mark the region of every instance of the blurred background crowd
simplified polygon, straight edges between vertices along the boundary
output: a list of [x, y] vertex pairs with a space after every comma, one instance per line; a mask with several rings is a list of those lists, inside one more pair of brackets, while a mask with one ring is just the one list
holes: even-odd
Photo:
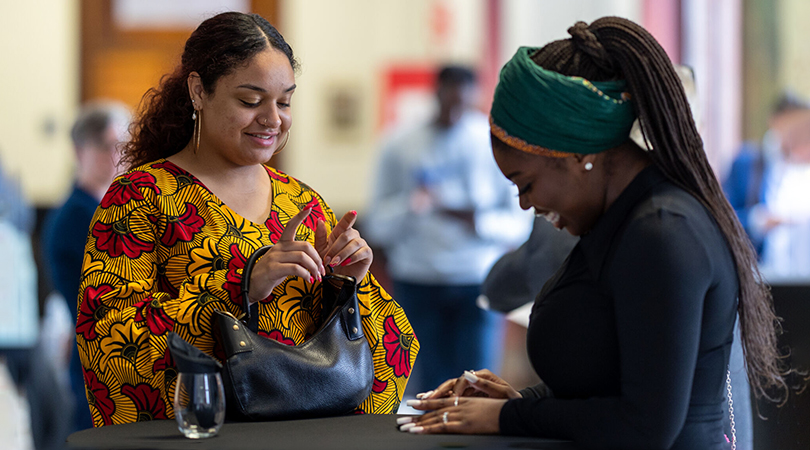
[[[175, 65], [183, 42], [201, 20], [224, 10], [258, 12], [281, 30], [301, 62], [294, 102], [294, 131], [286, 149], [271, 164], [306, 181], [328, 199], [338, 214], [354, 209], [377, 254], [372, 272], [407, 310], [417, 334], [431, 314], [417, 311], [400, 297], [423, 297], [416, 282], [428, 276], [413, 268], [428, 268], [453, 281], [442, 298], [473, 297], [465, 307], [478, 314], [489, 306], [498, 311], [460, 321], [459, 330], [483, 329], [481, 354], [415, 378], [413, 394], [477, 364], [498, 368], [515, 386], [534, 382], [524, 349], [526, 312], [515, 311], [507, 321], [502, 315], [530, 301], [544, 280], [535, 275], [525, 286], [515, 284], [515, 293], [487, 293], [484, 277], [498, 258], [527, 240], [534, 217], [517, 209], [516, 191], [498, 173], [488, 153], [487, 113], [500, 68], [520, 45], [538, 46], [566, 36], [566, 27], [576, 20], [591, 21], [606, 14], [627, 17], [652, 31], [674, 62], [689, 68], [696, 85], [696, 119], [715, 172], [759, 253], [763, 272], [770, 282], [810, 283], [810, 51], [805, 44], [810, 41], [810, 2], [797, 0], [246, 0], [33, 0], [24, 2], [4, 1], [0, 20], [0, 206], [0, 441], [14, 448], [60, 448], [67, 433], [90, 425], [73, 332], [81, 248], [93, 210], [117, 171], [116, 145], [126, 140], [126, 127], [144, 93]], [[412, 262], [407, 248], [387, 248], [395, 209], [497, 212], [500, 228], [461, 241], [462, 250]], [[493, 181], [473, 194], [465, 190], [460, 158], [425, 155], [418, 173], [392, 175], [401, 164], [386, 159], [399, 145], [406, 154], [425, 142], [403, 142], [402, 133], [414, 137], [421, 123], [440, 122], [447, 131], [460, 126], [483, 147], [476, 177], [489, 170]], [[548, 276], [575, 241], [537, 221], [532, 234], [533, 245], [521, 247], [516, 257], [534, 267], [548, 265]], [[449, 131], [435, 147], [459, 156], [476, 145], [462, 143], [461, 154]], [[431, 362], [427, 325], [420, 358]], [[439, 69], [449, 65], [457, 70], [441, 83]], [[397, 192], [412, 189], [403, 203], [396, 203]], [[425, 230], [444, 227], [426, 220]], [[393, 179], [415, 177], [396, 186]], [[468, 265], [446, 264], [448, 258]]]

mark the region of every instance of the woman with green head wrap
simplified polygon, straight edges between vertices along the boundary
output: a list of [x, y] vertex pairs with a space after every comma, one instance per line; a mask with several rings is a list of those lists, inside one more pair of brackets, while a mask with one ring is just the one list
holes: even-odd
[[[417, 433], [495, 433], [573, 439], [582, 448], [711, 450], [726, 448], [734, 435], [724, 436], [722, 418], [729, 413], [725, 384], [735, 319], [739, 313], [748, 374], [754, 393], [784, 400], [788, 392], [776, 345], [775, 318], [769, 293], [757, 270], [754, 254], [709, 165], [681, 83], [663, 49], [647, 31], [629, 20], [607, 16], [588, 25], [580, 21], [568, 30], [572, 37], [537, 48], [521, 48], [502, 69], [490, 116], [494, 157], [504, 175], [518, 187], [521, 205], [581, 239], [561, 267], [543, 288], [533, 306], [527, 341], [530, 360], [544, 384], [519, 391], [487, 370], [469, 371], [409, 403], [427, 414], [400, 419], [402, 430]], [[644, 150], [628, 137], [636, 118], [648, 145]]]

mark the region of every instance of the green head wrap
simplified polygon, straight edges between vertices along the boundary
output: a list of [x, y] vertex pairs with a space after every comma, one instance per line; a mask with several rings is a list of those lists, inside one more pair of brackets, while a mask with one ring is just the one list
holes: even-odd
[[514, 147], [527, 152], [552, 156], [568, 156], [572, 154], [594, 154], [619, 145], [628, 139], [635, 116], [624, 81], [591, 82], [580, 77], [569, 77], [542, 68], [529, 58], [538, 48], [521, 47], [501, 71], [500, 79], [495, 91], [490, 120], [492, 133], [501, 140]]

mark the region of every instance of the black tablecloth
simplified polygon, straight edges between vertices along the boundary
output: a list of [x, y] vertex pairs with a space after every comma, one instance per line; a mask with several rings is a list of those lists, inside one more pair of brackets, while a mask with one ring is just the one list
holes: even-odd
[[397, 431], [396, 415], [356, 415], [341, 417], [304, 420], [249, 423], [225, 423], [216, 437], [198, 440], [187, 439], [180, 433], [174, 420], [166, 420], [109, 426], [75, 432], [68, 439], [68, 448], [73, 449], [192, 449], [196, 450], [213, 449], [287, 449], [406, 450], [458, 448], [479, 449], [526, 449], [577, 450], [571, 442], [532, 438], [493, 436], [447, 435], [417, 435]]

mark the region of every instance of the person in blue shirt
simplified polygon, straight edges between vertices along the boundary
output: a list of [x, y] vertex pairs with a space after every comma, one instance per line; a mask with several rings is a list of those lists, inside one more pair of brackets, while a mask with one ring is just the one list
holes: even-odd
[[802, 116], [810, 112], [810, 103], [790, 92], [783, 94], [774, 106], [769, 122], [769, 127], [761, 142], [748, 141], [743, 144], [733, 162], [730, 170], [723, 184], [723, 190], [755, 247], [760, 258], [763, 254], [765, 234], [780, 223], [780, 219], [767, 211], [765, 196], [769, 188], [773, 183], [775, 174], [773, 169], [784, 159], [782, 143], [786, 131]]
[[[49, 274], [55, 289], [67, 303], [69, 311], [75, 318], [80, 276], [87, 234], [92, 217], [101, 199], [117, 173], [120, 154], [120, 146], [126, 139], [130, 116], [129, 110], [122, 103], [107, 101], [86, 104], [80, 112], [71, 130], [71, 136], [76, 156], [76, 174], [73, 189], [64, 204], [49, 213], [43, 230], [43, 250]], [[72, 343], [69, 370], [71, 386], [75, 400], [73, 410], [74, 430], [91, 428], [93, 424], [87, 401], [79, 356], [74, 339]]]

